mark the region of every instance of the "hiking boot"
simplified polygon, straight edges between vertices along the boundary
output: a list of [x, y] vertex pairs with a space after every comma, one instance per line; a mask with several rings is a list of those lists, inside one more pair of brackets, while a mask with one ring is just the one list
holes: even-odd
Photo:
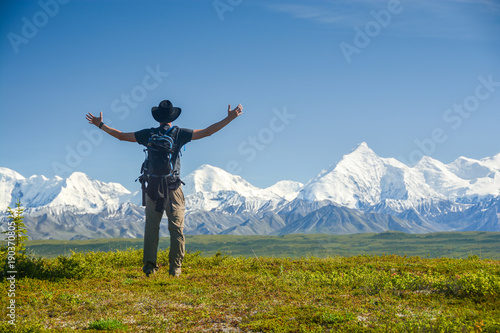
[[176, 268], [172, 270], [169, 270], [169, 274], [173, 277], [179, 277], [181, 274], [181, 268]]
[[156, 272], [156, 270], [151, 268], [151, 269], [146, 270], [145, 273], [146, 277], [148, 277], [153, 276]]

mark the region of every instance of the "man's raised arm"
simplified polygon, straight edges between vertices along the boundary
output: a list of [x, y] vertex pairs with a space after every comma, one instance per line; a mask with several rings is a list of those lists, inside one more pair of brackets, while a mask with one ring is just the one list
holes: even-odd
[[230, 105], [228, 105], [228, 113], [227, 117], [220, 121], [204, 129], [193, 130], [192, 140], [197, 140], [211, 135], [217, 132], [228, 124], [237, 117], [242, 114], [243, 107], [240, 103], [236, 108], [232, 110]]
[[137, 142], [135, 137], [135, 133], [134, 132], [124, 133], [120, 131], [110, 127], [104, 124], [103, 121], [102, 110], [99, 117], [96, 117], [89, 112], [86, 116], [86, 119], [90, 122], [88, 123], [93, 124], [101, 129], [108, 134], [122, 141], [135, 142]]

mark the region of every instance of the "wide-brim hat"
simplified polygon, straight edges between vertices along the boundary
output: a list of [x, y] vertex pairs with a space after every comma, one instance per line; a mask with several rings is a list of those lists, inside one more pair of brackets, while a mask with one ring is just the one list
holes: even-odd
[[151, 111], [153, 118], [157, 121], [161, 123], [169, 123], [177, 119], [181, 112], [181, 108], [175, 107], [172, 104], [169, 100], [164, 100], [159, 103], [158, 107], [152, 107]]

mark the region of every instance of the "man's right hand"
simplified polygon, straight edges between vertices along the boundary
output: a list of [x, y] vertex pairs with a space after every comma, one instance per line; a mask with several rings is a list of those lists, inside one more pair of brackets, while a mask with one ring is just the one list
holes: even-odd
[[99, 117], [94, 116], [93, 114], [89, 112], [86, 116], [86, 118], [89, 122], [90, 124], [94, 124], [95, 126], [99, 126], [101, 122], [103, 122], [102, 110]]
[[[110, 127], [106, 125], [103, 125], [101, 129], [108, 134], [122, 141], [135, 142], [137, 142], [135, 137], [135, 133], [134, 132], [124, 133], [120, 131]], [[86, 116], [86, 119], [90, 122], [88, 123], [93, 124], [98, 127], [99, 127], [101, 123], [101, 122], [103, 122], [102, 110], [99, 117], [94, 116], [93, 114], [89, 112]]]

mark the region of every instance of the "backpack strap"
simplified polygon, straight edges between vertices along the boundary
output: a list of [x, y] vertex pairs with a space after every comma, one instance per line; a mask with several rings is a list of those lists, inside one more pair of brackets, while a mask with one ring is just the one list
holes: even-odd
[[173, 134], [178, 128], [177, 126], [172, 126], [165, 132], [165, 136], [166, 135], [170, 132], [172, 131]]
[[174, 141], [174, 145], [177, 138], [177, 136], [179, 129], [179, 127], [178, 126], [174, 126], [170, 128], [169, 129], [165, 134], [167, 135], [171, 132], [172, 133], [168, 136], [171, 136]]

